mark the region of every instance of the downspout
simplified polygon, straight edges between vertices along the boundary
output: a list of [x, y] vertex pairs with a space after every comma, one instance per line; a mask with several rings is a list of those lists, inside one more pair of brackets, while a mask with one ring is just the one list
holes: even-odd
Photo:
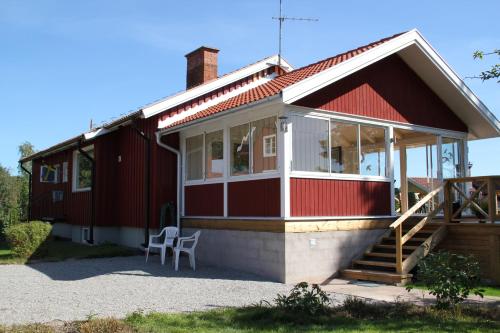
[[88, 243], [93, 244], [94, 244], [94, 235], [95, 213], [95, 187], [96, 169], [95, 160], [81, 148], [81, 141], [79, 141], [78, 144], [78, 148], [77, 148], [81, 155], [85, 157], [88, 161], [90, 161], [92, 166], [91, 177], [91, 221], [89, 231], [90, 235], [90, 239], [87, 240]]
[[177, 203], [176, 207], [177, 217], [177, 227], [179, 230], [179, 235], [181, 230], [180, 217], [180, 210], [182, 194], [181, 184], [182, 174], [182, 165], [181, 152], [178, 150], [168, 145], [161, 142], [161, 136], [160, 132], [156, 132], [156, 141], [159, 146], [177, 155]]
[[32, 182], [32, 172], [31, 172], [27, 169], [24, 167], [23, 162], [19, 162], [20, 167], [23, 171], [27, 173], [29, 177], [28, 198], [28, 213], [27, 218], [29, 222], [31, 219], [31, 206]]
[[146, 248], [149, 244], [150, 215], [150, 201], [151, 183], [150, 179], [151, 157], [151, 139], [142, 131], [138, 128], [135, 122], [132, 123], [132, 127], [141, 138], [144, 139], [147, 146], [146, 151], [146, 163], [145, 184], [146, 182], [145, 191], [146, 191], [144, 197], [146, 210], [145, 213], [145, 228], [144, 232], [145, 238], [143, 246]]

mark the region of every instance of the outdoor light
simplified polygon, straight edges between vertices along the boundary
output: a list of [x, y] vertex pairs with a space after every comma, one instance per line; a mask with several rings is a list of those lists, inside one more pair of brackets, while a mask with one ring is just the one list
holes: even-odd
[[285, 132], [287, 132], [288, 128], [288, 121], [287, 123], [288, 117], [284, 116], [281, 116], [278, 118], [280, 122], [280, 131]]

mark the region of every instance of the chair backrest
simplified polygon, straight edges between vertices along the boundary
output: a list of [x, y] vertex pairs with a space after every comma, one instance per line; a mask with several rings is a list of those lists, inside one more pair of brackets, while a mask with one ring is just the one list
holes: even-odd
[[165, 237], [164, 242], [165, 242], [169, 239], [173, 239], [178, 236], [178, 228], [176, 227], [166, 227], [164, 228], [165, 232]]
[[189, 240], [193, 239], [195, 240], [191, 243], [192, 242], [187, 243], [191, 246], [188, 247], [185, 247], [183, 243], [182, 248], [187, 249], [194, 249], [196, 247], [199, 237], [201, 233], [201, 231], [198, 231], [189, 237]]

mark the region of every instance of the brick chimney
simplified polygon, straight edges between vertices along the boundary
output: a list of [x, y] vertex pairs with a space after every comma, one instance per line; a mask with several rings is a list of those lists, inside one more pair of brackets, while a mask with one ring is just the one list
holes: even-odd
[[217, 58], [219, 50], [217, 49], [203, 46], [185, 55], [187, 59], [187, 66], [186, 89], [189, 89], [214, 79], [218, 77], [217, 70], [218, 72]]

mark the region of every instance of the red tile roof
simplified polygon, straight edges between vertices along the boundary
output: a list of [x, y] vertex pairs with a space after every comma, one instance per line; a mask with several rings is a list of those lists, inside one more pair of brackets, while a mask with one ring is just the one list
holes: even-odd
[[275, 95], [279, 93], [285, 88], [323, 71], [384, 43], [403, 34], [403, 32], [390, 37], [384, 38], [380, 40], [337, 55], [303, 67], [284, 74], [277, 77], [268, 82], [258, 86], [220, 103], [168, 125], [167, 128], [173, 127], [213, 115], [217, 113], [258, 101]]

